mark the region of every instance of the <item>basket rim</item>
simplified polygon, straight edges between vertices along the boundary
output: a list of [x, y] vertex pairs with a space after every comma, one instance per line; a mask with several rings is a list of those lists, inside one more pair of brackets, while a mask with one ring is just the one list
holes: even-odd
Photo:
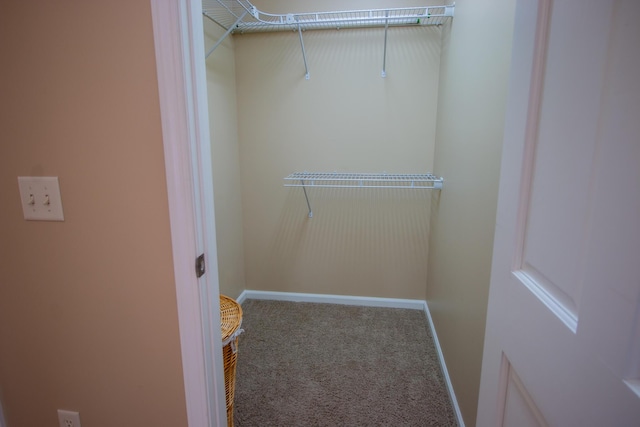
[[220, 294], [220, 314], [222, 342], [223, 341], [227, 340], [240, 326], [242, 322], [242, 309], [239, 303], [226, 295]]

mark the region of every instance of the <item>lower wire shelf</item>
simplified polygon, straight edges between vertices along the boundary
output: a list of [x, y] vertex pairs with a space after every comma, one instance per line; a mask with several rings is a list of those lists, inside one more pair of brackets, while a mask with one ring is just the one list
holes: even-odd
[[309, 210], [309, 218], [313, 218], [313, 214], [310, 204], [306, 188], [310, 187], [321, 188], [375, 188], [398, 189], [427, 189], [438, 190], [442, 189], [444, 179], [431, 174], [398, 174], [376, 173], [341, 173], [335, 172], [323, 173], [301, 172], [295, 172], [284, 178], [285, 182], [284, 187], [302, 187]]

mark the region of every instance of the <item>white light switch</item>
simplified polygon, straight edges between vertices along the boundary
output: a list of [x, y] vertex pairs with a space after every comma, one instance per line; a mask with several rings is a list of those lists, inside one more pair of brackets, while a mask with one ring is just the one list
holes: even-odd
[[24, 216], [25, 220], [64, 221], [63, 212], [58, 181], [58, 177], [18, 177], [18, 181]]

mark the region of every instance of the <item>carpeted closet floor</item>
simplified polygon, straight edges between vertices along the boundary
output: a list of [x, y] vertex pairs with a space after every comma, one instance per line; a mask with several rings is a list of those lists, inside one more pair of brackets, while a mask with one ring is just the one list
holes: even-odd
[[257, 300], [247, 300], [242, 305], [244, 334], [240, 335], [236, 380], [234, 420], [237, 427], [250, 426], [456, 426], [455, 417], [443, 377], [425, 314], [419, 310]]

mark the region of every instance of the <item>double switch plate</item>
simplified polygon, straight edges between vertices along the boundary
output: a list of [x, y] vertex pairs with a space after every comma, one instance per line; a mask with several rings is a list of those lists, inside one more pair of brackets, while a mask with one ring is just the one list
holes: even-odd
[[18, 177], [18, 181], [24, 217], [27, 220], [60, 221], [64, 221], [64, 217], [63, 212], [59, 186], [58, 177]]

